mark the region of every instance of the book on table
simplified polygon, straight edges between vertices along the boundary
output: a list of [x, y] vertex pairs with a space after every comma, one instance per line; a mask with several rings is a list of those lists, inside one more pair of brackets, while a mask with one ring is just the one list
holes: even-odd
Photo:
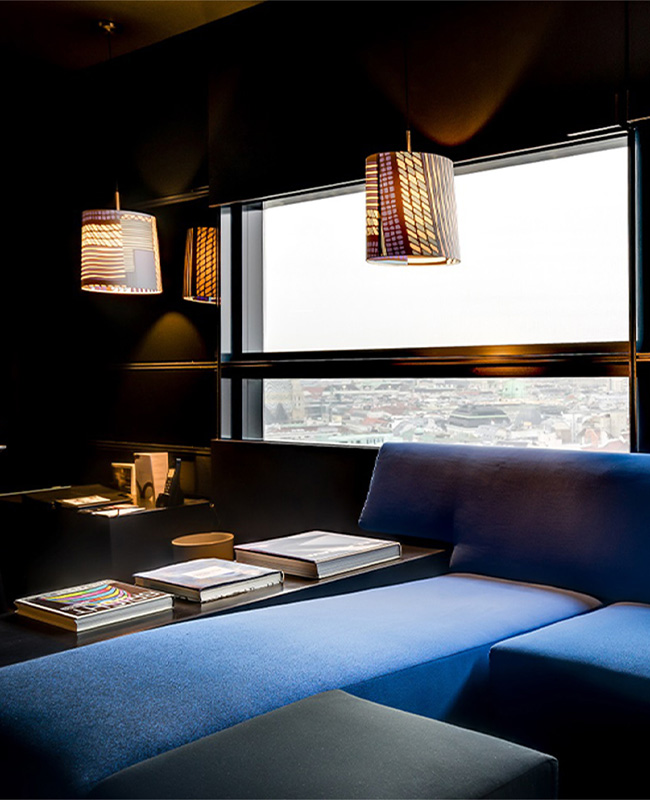
[[173, 604], [173, 598], [170, 594], [112, 580], [103, 580], [68, 588], [16, 599], [15, 603], [18, 614], [61, 627], [79, 632], [169, 610]]
[[232, 561], [215, 558], [203, 558], [178, 563], [148, 571], [136, 573], [134, 577], [136, 584], [169, 592], [179, 597], [197, 602], [204, 602], [225, 598], [274, 586], [282, 586], [284, 576], [280, 570], [238, 563]]
[[326, 531], [313, 530], [278, 538], [239, 545], [234, 548], [238, 562], [280, 569], [286, 573], [308, 578], [322, 578], [399, 558], [401, 554], [401, 546], [399, 542]]
[[93, 507], [81, 508], [79, 512], [87, 515], [107, 517], [112, 518], [130, 515], [148, 510], [141, 506], [128, 502], [124, 503], [117, 503]]
[[93, 494], [79, 497], [72, 497], [56, 501], [58, 505], [68, 508], [73, 508], [83, 510], [94, 509], [100, 507], [105, 507], [115, 503], [115, 497], [105, 494]]
[[23, 495], [26, 503], [77, 509], [91, 508], [121, 502], [130, 501], [130, 497], [123, 492], [100, 484], [79, 486], [68, 486], [29, 492]]

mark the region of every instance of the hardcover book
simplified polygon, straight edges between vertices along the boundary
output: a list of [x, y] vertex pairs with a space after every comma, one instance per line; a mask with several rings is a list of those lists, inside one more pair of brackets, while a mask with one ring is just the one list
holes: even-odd
[[136, 573], [134, 577], [136, 584], [162, 590], [192, 601], [203, 602], [229, 597], [239, 594], [269, 587], [282, 585], [283, 575], [279, 570], [254, 566], [216, 558], [203, 558], [174, 564], [149, 571]]
[[18, 614], [79, 632], [171, 609], [174, 598], [169, 594], [111, 580], [104, 580], [78, 586], [14, 600]]
[[312, 578], [321, 578], [399, 558], [401, 554], [401, 544], [397, 542], [341, 533], [314, 530], [279, 538], [234, 546], [237, 562], [276, 568], [290, 574]]

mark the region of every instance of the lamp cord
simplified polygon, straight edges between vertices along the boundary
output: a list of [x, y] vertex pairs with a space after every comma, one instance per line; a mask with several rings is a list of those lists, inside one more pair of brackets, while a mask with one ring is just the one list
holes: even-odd
[[408, 47], [408, 37], [406, 20], [403, 21], [403, 48], [404, 70], [405, 111], [406, 133], [406, 142], [407, 152], [411, 153], [411, 136], [409, 90], [409, 70]]
[[[99, 20], [98, 25], [105, 33], [107, 41], [108, 62], [107, 73], [111, 68], [110, 66], [113, 58], [112, 47], [112, 37], [117, 32], [118, 28], [117, 24], [110, 20]], [[112, 149], [114, 161], [113, 170], [115, 178], [115, 204], [116, 210], [120, 211], [120, 200], [118, 174], [118, 157]], [[112, 137], [113, 143], [117, 141], [114, 128], [114, 115], [110, 115], [112, 121], [113, 133]]]

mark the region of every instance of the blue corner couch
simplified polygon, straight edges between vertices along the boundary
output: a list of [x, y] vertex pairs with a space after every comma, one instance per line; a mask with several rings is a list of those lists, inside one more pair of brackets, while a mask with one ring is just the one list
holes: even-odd
[[[650, 695], [650, 531], [646, 513], [650, 496], [650, 456], [387, 443], [380, 449], [360, 524], [373, 533], [449, 542], [452, 548], [450, 571], [445, 575], [365, 591], [189, 621], [56, 654], [0, 669], [0, 765], [4, 796], [85, 796], [102, 780], [124, 768], [308, 696], [333, 689], [410, 712], [503, 733], [539, 747], [538, 735], [543, 730], [544, 748], [553, 754], [554, 732], [564, 732], [565, 696], [603, 697], [602, 730], [607, 730], [607, 708], [612, 704], [621, 715], [646, 714]], [[598, 773], [617, 765], [598, 763]]]

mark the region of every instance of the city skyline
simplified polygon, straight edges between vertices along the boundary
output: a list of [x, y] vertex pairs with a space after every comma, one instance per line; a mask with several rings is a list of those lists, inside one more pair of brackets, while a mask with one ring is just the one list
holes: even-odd
[[378, 446], [387, 441], [415, 441], [435, 443], [473, 444], [591, 450], [629, 451], [628, 379], [619, 377], [601, 378], [508, 378], [446, 379], [421, 378], [381, 379], [300, 379], [266, 380], [264, 387], [264, 438], [268, 440]]

